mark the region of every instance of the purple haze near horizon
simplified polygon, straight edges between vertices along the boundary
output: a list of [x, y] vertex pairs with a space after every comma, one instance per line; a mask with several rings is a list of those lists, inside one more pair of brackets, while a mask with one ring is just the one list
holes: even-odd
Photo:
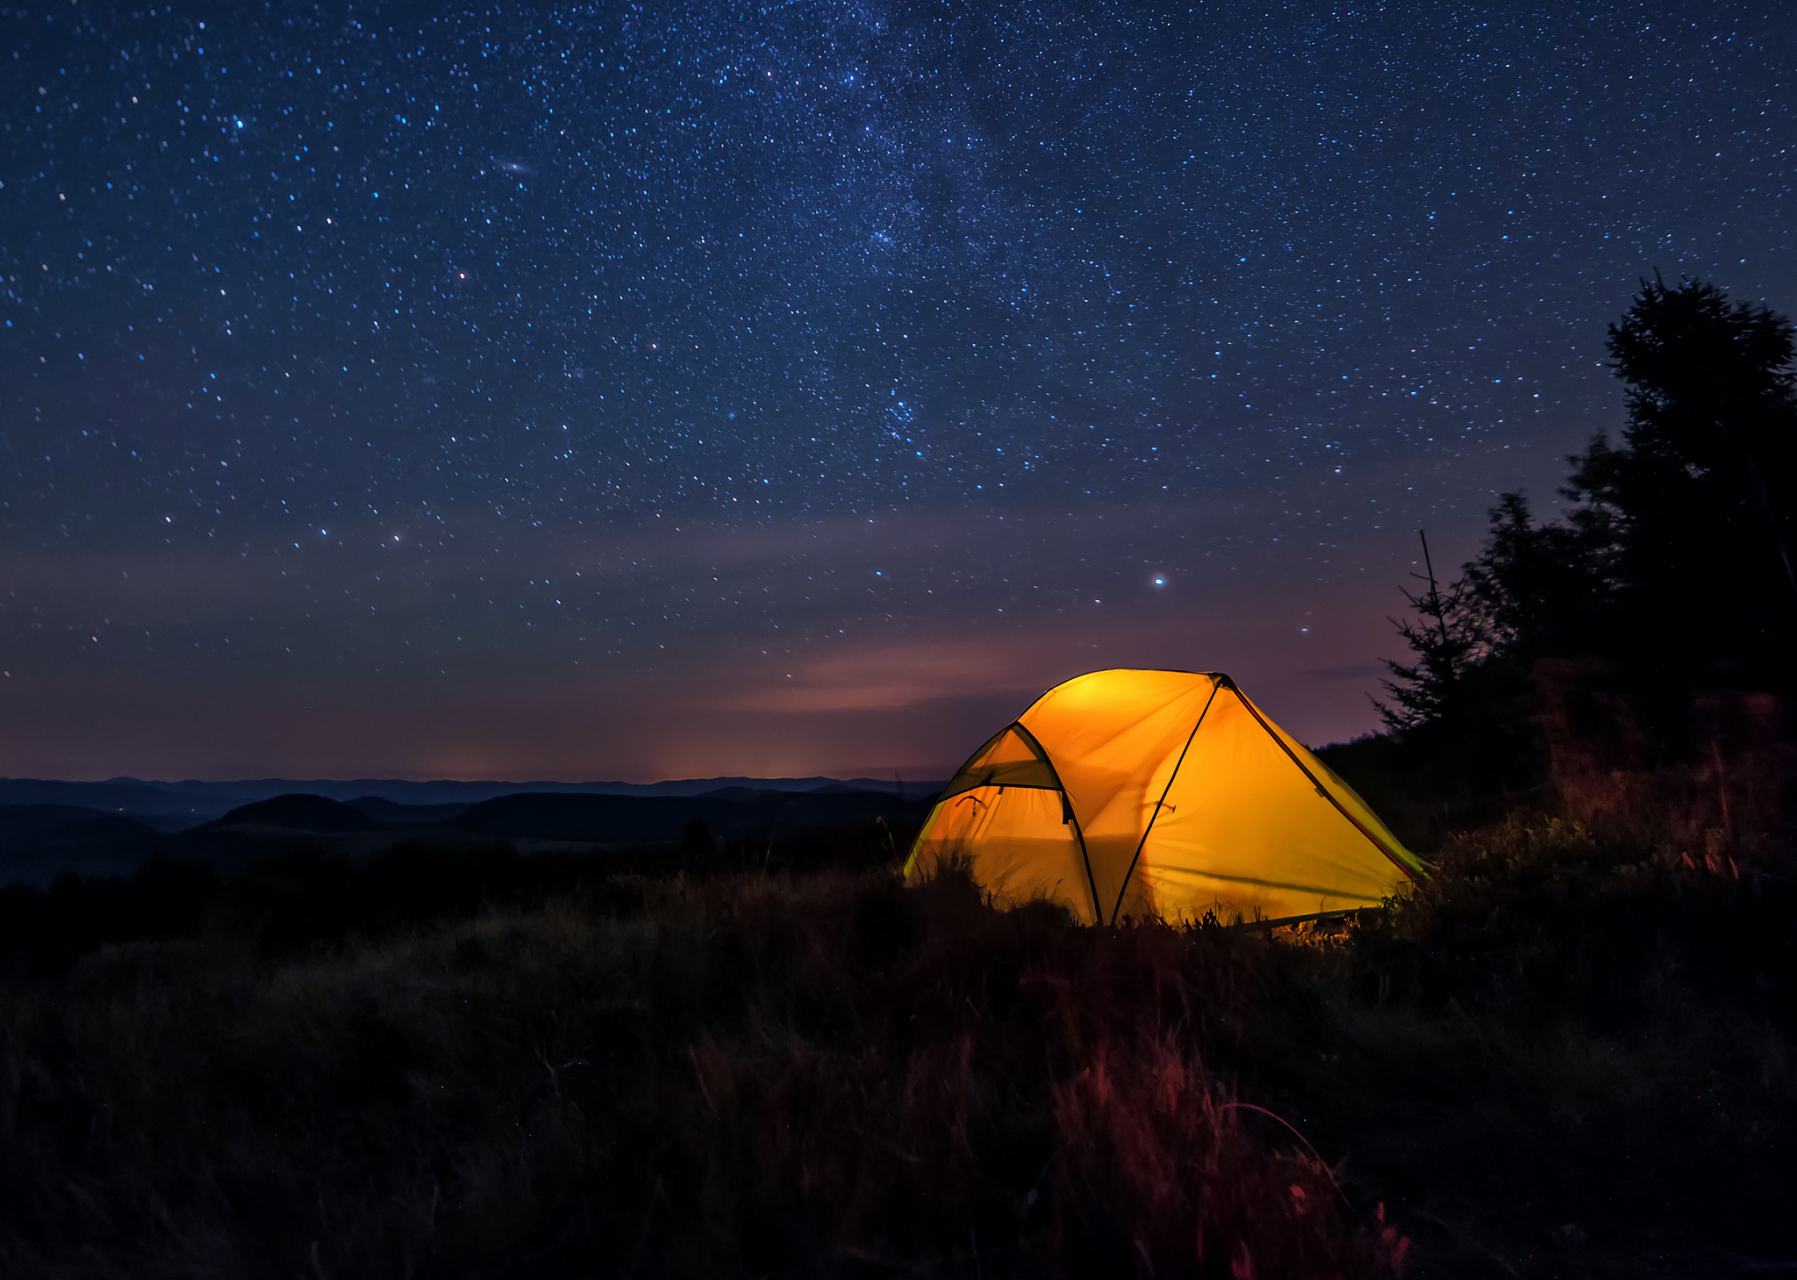
[[783, 5], [313, 6], [15, 6], [0, 17], [0, 502], [0, 775], [611, 778], [802, 775], [939, 777], [1049, 683], [1104, 665], [1225, 669], [1298, 737], [1322, 743], [1375, 728], [1370, 702], [1422, 526], [1450, 567], [1471, 554], [1496, 493], [1520, 486], [1549, 505], [1567, 453], [1622, 419], [1602, 340], [1643, 273], [1694, 274], [1785, 311], [1796, 305], [1797, 27], [1774, 5], [1263, 4], [982, 6], [964, 11], [802, 0]]

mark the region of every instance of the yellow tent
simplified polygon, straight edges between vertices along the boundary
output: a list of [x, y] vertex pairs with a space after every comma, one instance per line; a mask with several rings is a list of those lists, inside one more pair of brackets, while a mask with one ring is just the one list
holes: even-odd
[[1373, 905], [1424, 869], [1341, 778], [1265, 716], [1224, 674], [1117, 669], [1086, 674], [1052, 688], [969, 759], [943, 793], [920, 833], [906, 867], [907, 878], [925, 874], [942, 860], [965, 858], [976, 880], [1007, 906], [1042, 897], [1063, 904], [1083, 923], [1110, 923], [1132, 916], [1269, 920], [1301, 918]]

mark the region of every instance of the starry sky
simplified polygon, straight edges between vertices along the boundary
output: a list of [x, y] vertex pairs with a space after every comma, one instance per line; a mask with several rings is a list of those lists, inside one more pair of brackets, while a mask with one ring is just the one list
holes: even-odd
[[1442, 566], [1471, 555], [1497, 492], [1522, 486], [1548, 511], [1568, 453], [1623, 419], [1602, 341], [1644, 274], [1694, 275], [1787, 313], [1797, 306], [1797, 22], [1773, 3], [887, 3], [883, 0], [593, 4], [114, 4], [0, 3], [0, 773], [14, 776], [652, 778], [734, 774], [941, 777], [1049, 683], [1106, 665], [1226, 670], [1297, 736], [1318, 745], [1375, 728], [1370, 702], [1424, 527]]

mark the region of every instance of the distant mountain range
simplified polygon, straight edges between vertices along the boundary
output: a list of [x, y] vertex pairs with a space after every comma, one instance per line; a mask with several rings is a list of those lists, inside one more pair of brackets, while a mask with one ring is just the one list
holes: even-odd
[[99, 783], [33, 779], [0, 779], [0, 805], [71, 805], [131, 816], [161, 830], [176, 830], [215, 819], [233, 808], [282, 795], [309, 794], [345, 802], [373, 797], [408, 806], [476, 803], [518, 793], [692, 797], [734, 788], [760, 792], [810, 792], [833, 787], [914, 798], [941, 791], [942, 780], [909, 783], [861, 778], [844, 781], [822, 777], [769, 779], [744, 777], [672, 780], [647, 784], [601, 781], [581, 783], [373, 779], [333, 780], [260, 779], [222, 782], [192, 780], [162, 781], [117, 777]]
[[717, 838], [873, 823], [915, 823], [924, 817], [942, 782], [896, 786], [867, 780], [721, 778], [640, 785], [617, 783], [565, 784], [545, 783], [261, 780], [233, 783], [171, 783], [116, 779], [96, 783], [0, 778], [0, 884], [23, 880], [45, 884], [57, 874], [128, 874], [154, 852], [228, 868], [300, 841], [324, 842], [354, 857], [405, 839], [422, 837], [436, 843], [507, 840], [524, 849], [573, 845], [652, 845], [677, 843], [695, 820]]

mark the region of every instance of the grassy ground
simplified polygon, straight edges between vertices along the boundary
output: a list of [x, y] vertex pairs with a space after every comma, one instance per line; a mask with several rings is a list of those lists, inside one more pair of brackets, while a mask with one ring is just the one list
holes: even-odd
[[[368, 868], [292, 863], [246, 885], [132, 885], [65, 886], [56, 929], [21, 930], [31, 906], [48, 920], [56, 893], [9, 900], [16, 940], [0, 995], [0, 1272], [10, 1276], [717, 1275], [1726, 1276], [1797, 1259], [1793, 1029], [1797, 1024], [1797, 866], [1776, 833], [1776, 769], [1719, 760], [1715, 768], [1635, 776], [1563, 769], [1557, 817], [1520, 815], [1447, 843], [1435, 877], [1409, 899], [1324, 931], [1078, 927], [1048, 907], [996, 913], [963, 878], [904, 887], [888, 865], [861, 869], [766, 853], [759, 866], [651, 878], [614, 865], [477, 872], [407, 894], [420, 850]], [[52, 942], [104, 899], [76, 947]]]

